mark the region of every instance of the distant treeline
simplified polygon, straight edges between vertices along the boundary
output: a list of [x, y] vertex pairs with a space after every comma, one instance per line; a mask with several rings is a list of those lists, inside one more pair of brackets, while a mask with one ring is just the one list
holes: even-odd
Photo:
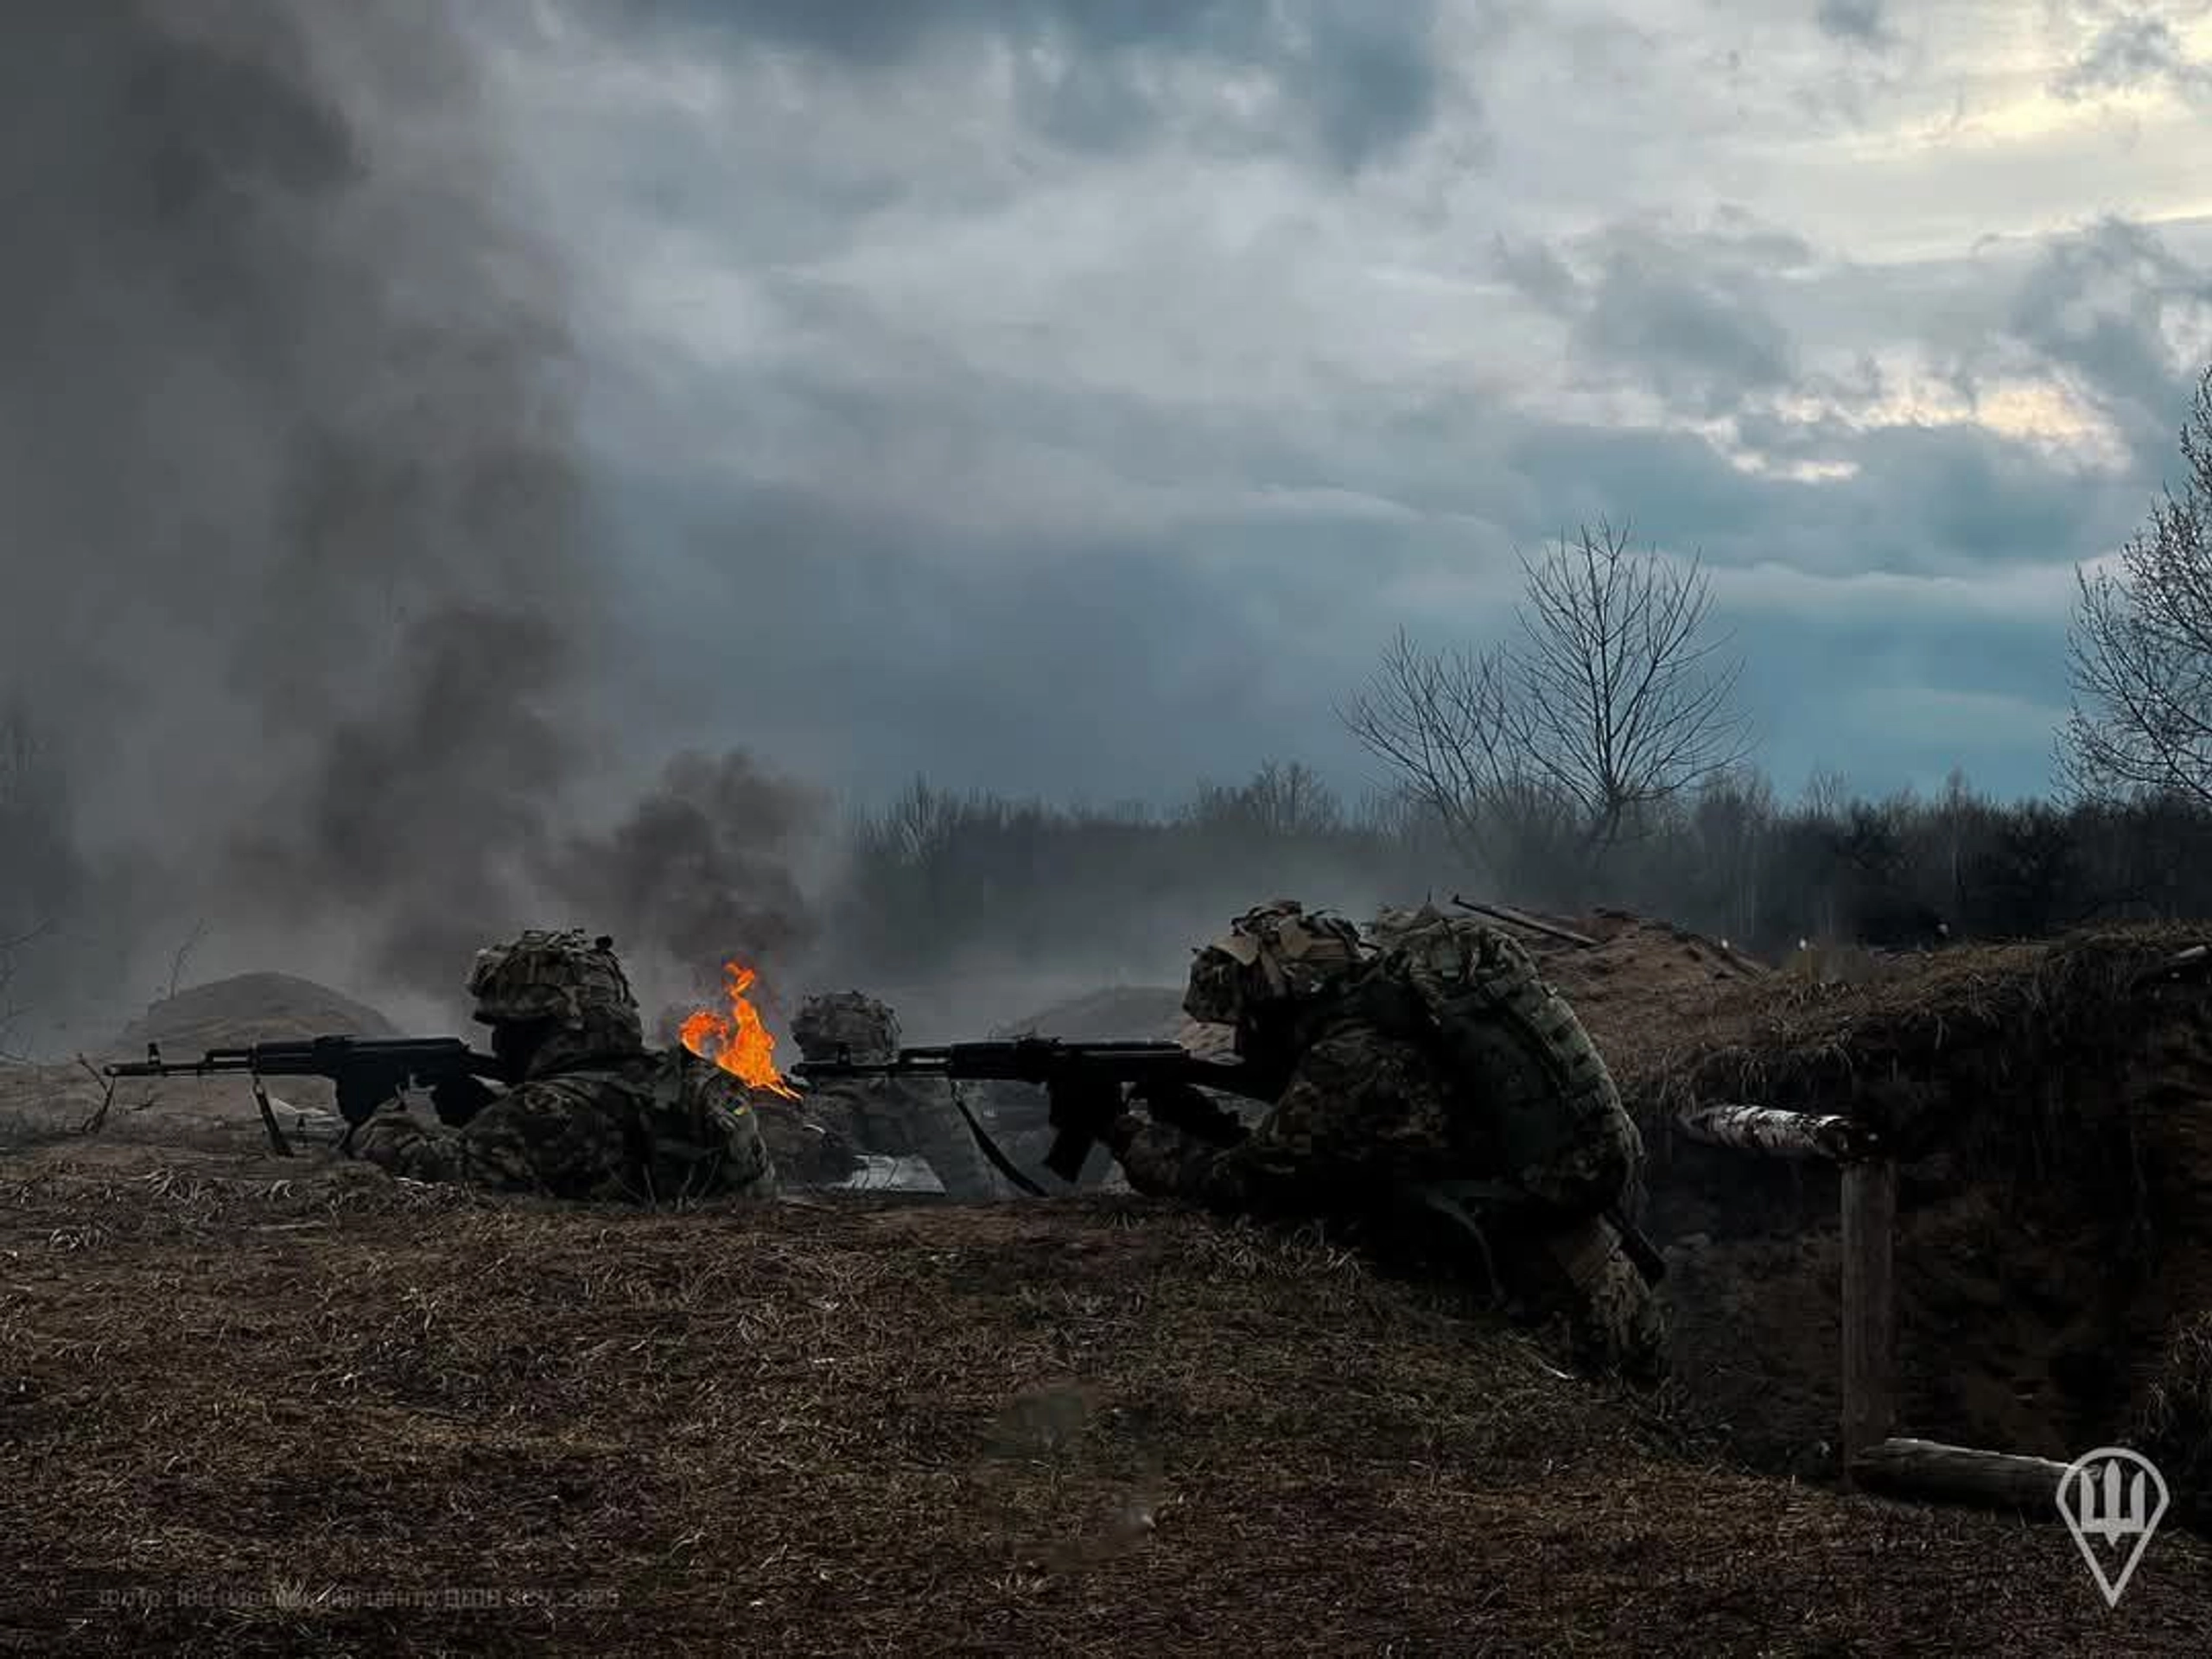
[[834, 921], [843, 954], [900, 976], [920, 975], [957, 952], [1046, 962], [1077, 945], [1101, 957], [1157, 957], [1159, 931], [1177, 918], [1192, 944], [1221, 928], [1233, 907], [1281, 895], [1354, 909], [1452, 893], [1571, 913], [1611, 905], [1664, 918], [1771, 957], [1805, 939], [1905, 948], [1950, 939], [2033, 938], [2099, 919], [2212, 914], [2212, 812], [2177, 799], [2073, 807], [1993, 802], [1955, 772], [1941, 795], [1856, 798], [1840, 778], [1819, 777], [1796, 803], [1784, 804], [1765, 779], [1748, 772], [1653, 809], [1613, 846], [1592, 852], [1527, 833], [1528, 813], [1484, 849], [1456, 844], [1418, 806], [1383, 795], [1349, 804], [1300, 765], [1268, 764], [1243, 786], [1205, 785], [1178, 810], [1067, 805], [939, 791], [918, 779], [887, 809], [855, 812], [849, 824], [850, 861]]

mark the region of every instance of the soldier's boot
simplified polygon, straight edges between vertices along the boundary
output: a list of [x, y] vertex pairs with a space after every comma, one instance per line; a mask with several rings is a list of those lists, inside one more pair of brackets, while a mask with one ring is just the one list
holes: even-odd
[[1643, 1386], [1656, 1385], [1665, 1376], [1667, 1333], [1663, 1311], [1652, 1288], [1626, 1255], [1616, 1230], [1604, 1220], [1593, 1219], [1547, 1236], [1543, 1242], [1562, 1294], [1570, 1338], [1578, 1362], [1592, 1370], [1612, 1372]]

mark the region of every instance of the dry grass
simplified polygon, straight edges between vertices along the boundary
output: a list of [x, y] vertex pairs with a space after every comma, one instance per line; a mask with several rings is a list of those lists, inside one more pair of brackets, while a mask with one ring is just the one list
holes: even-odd
[[1646, 1224], [1662, 1238], [1717, 1240], [1671, 1287], [1703, 1406], [1726, 1413], [1736, 1446], [1796, 1468], [1834, 1414], [1836, 1179], [1829, 1168], [1782, 1165], [1697, 1145], [1666, 1128], [1680, 1109], [1732, 1101], [1851, 1116], [1885, 1129], [1904, 1162], [1898, 1242], [1898, 1338], [1911, 1432], [2066, 1457], [2123, 1432], [2177, 1327], [2212, 1304], [2212, 992], [2204, 977], [2145, 977], [2212, 931], [2202, 925], [2097, 928], [2047, 942], [1966, 946], [1883, 959], [1871, 975], [1841, 982], [1758, 969], [1706, 938], [1617, 914], [1591, 921], [1599, 949], [1548, 950], [1544, 964], [1603, 1048], [1650, 1148]]
[[2212, 1520], [2212, 1310], [2209, 1310], [2177, 1329], [2148, 1396], [2139, 1428], [2138, 1443], [2161, 1468], [2198, 1522]]
[[27, 1650], [218, 1653], [462, 1651], [1130, 1654], [1243, 1647], [1255, 1653], [1885, 1653], [1986, 1649], [2199, 1653], [2212, 1605], [2212, 1551], [2162, 1537], [2118, 1613], [2107, 1613], [2058, 1530], [1834, 1496], [1713, 1467], [1649, 1409], [1556, 1374], [1531, 1346], [1376, 1275], [1321, 1241], [1223, 1226], [1131, 1199], [967, 1208], [861, 1196], [686, 1215], [560, 1211], [392, 1184], [370, 1171], [215, 1159], [0, 1167], [0, 1515], [13, 1556], [0, 1633]]
[[[2145, 971], [2212, 930], [2157, 925], [2082, 932], [2053, 941], [1967, 947], [1890, 959], [1882, 973], [1851, 982], [1827, 983], [1791, 974], [1728, 974], [1711, 944], [1645, 925], [1591, 952], [1552, 955], [1546, 968], [1589, 1024], [1629, 1097], [1650, 1116], [1724, 1099], [1840, 1110], [1858, 1103], [1875, 1114], [1915, 1096], [1886, 1085], [1925, 1078], [1995, 1046], [2026, 1069], [2053, 1055], [2088, 1065], [2128, 1052], [2148, 1030], [2181, 1017], [2201, 1022], [2212, 987], [2201, 978], [2145, 990], [2137, 985]], [[1675, 957], [1688, 957], [1699, 971], [1682, 972]]]

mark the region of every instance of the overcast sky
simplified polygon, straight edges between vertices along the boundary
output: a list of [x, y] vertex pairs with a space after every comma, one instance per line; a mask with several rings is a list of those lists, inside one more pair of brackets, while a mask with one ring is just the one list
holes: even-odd
[[2001, 794], [2040, 791], [2066, 695], [2064, 634], [2076, 565], [2112, 551], [2177, 471], [2175, 435], [2212, 325], [2212, 5], [2066, 0], [1641, 0], [1634, 6], [1505, 0], [579, 0], [480, 12], [495, 100], [575, 279], [609, 533], [652, 627], [652, 739], [746, 744], [830, 784], [877, 790], [917, 770], [957, 786], [1160, 798], [1273, 757], [1306, 760], [1355, 787], [1371, 772], [1331, 714], [1401, 626], [1439, 645], [1495, 639], [1520, 585], [1515, 556], [1600, 514], [1711, 569], [1770, 770], [1787, 791], [1826, 766], [1866, 791], [1936, 784], [1953, 763]]

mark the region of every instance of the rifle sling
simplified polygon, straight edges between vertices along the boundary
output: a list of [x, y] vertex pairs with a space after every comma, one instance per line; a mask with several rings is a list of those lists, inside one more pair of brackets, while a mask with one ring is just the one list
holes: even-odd
[[1044, 1189], [1018, 1168], [988, 1133], [964, 1101], [957, 1084], [953, 1083], [948, 1090], [954, 1106], [966, 1125], [978, 1148], [995, 1169], [1018, 1189], [1031, 1196], [1041, 1198], [1047, 1196]]

